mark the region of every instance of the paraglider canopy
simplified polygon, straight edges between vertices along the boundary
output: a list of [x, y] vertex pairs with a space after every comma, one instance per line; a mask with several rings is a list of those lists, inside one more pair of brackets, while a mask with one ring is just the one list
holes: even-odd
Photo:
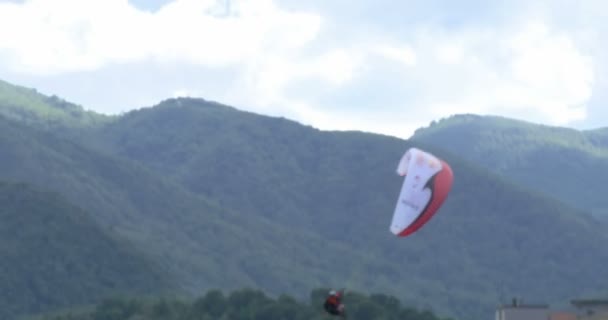
[[397, 174], [405, 177], [393, 215], [390, 227], [390, 231], [394, 234], [401, 237], [410, 235], [418, 230], [434, 216], [446, 199], [451, 188], [453, 180], [453, 174], [449, 165], [444, 161], [429, 153], [416, 148], [410, 148], [402, 157], [397, 168]]

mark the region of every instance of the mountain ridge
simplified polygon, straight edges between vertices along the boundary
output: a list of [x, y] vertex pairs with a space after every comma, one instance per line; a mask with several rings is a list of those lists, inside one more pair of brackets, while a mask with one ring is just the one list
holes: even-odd
[[[460, 318], [483, 319], [492, 313], [502, 291], [534, 300], [561, 301], [605, 287], [593, 274], [608, 277], [602, 265], [608, 258], [600, 244], [606, 242], [605, 226], [580, 209], [574, 209], [533, 188], [529, 188], [468, 160], [457, 151], [428, 143], [360, 132], [322, 131], [290, 120], [253, 114], [202, 99], [168, 99], [152, 107], [129, 112], [109, 122], [70, 135], [49, 127], [34, 135], [30, 127], [0, 120], [0, 145], [6, 152], [0, 162], [13, 163], [12, 170], [0, 171], [0, 178], [46, 179], [46, 186], [60, 190], [100, 216], [116, 213], [117, 228], [137, 246], [165, 263], [167, 268], [182, 268], [178, 282], [196, 292], [210, 286], [255, 286], [271, 292], [305, 292], [312, 286], [333, 286], [392, 293], [415, 305], [422, 305]], [[411, 238], [395, 238], [387, 230], [401, 182], [394, 170], [404, 150], [414, 146], [431, 151], [452, 164], [456, 176], [453, 191], [437, 216]], [[53, 163], [42, 160], [63, 159], [50, 170], [35, 169]], [[93, 202], [80, 199], [89, 194], [105, 195]], [[76, 149], [46, 139], [48, 134]], [[53, 169], [61, 180], [54, 181], [49, 175]], [[572, 258], [578, 262], [577, 269], [568, 265]], [[112, 200], [118, 210], [100, 199]], [[150, 246], [165, 246], [159, 252]], [[67, 180], [75, 184], [66, 189]]]
[[[407, 147], [415, 146], [432, 151], [455, 164], [456, 185], [446, 204], [437, 217], [421, 231], [420, 237], [430, 237], [429, 232], [451, 232], [444, 229], [438, 230], [436, 226], [447, 220], [442, 211], [473, 210], [462, 201], [455, 210], [452, 206], [450, 198], [458, 197], [480, 202], [474, 198], [478, 192], [504, 207], [497, 209], [505, 214], [517, 207], [522, 213], [535, 210], [515, 205], [505, 200], [516, 195], [517, 202], [530, 203], [542, 202], [548, 212], [575, 211], [562, 204], [551, 204], [556, 201], [545, 194], [519, 186], [513, 182], [501, 181], [505, 177], [493, 176], [484, 168], [467, 165], [457, 158], [457, 153], [444, 151], [437, 147], [390, 137], [353, 132], [328, 132], [312, 129], [275, 118], [269, 118], [226, 110], [224, 114], [198, 107], [205, 100], [187, 99], [168, 100], [159, 107], [133, 112], [111, 124], [102, 139], [120, 155], [129, 157], [151, 168], [171, 174], [194, 192], [217, 198], [224, 205], [231, 205], [235, 211], [250, 210], [284, 223], [294, 223], [310, 229], [333, 241], [341, 241], [369, 252], [385, 247], [374, 259], [387, 259], [401, 245], [415, 252], [420, 248], [408, 247], [406, 243], [415, 243], [422, 248], [424, 244], [410, 239], [397, 243], [388, 242], [388, 237], [371, 245], [366, 240], [387, 231], [388, 225], [383, 225], [390, 217], [400, 183], [394, 172], [398, 160]], [[467, 181], [467, 175], [474, 176], [473, 180], [492, 176], [489, 181], [484, 180], [486, 191], [495, 189], [494, 184], [500, 184], [506, 199], [501, 199], [478, 188], [479, 182], [468, 181], [465, 186], [459, 181]], [[579, 210], [576, 214], [565, 214], [560, 218], [589, 226], [598, 222]], [[338, 233], [349, 233], [358, 235], [350, 239], [340, 236], [331, 225], [343, 225], [345, 229]], [[368, 213], [377, 211], [385, 212], [385, 220], [369, 220]], [[366, 274], [365, 268], [353, 267], [350, 275]], [[433, 287], [440, 292], [442, 285], [434, 280], [425, 287]], [[187, 155], [192, 161], [170, 158], [174, 154]], [[551, 214], [539, 209], [538, 213], [550, 221]], [[532, 240], [533, 234], [521, 233], [522, 237]], [[514, 253], [521, 248], [513, 243], [504, 246], [513, 246]], [[477, 241], [470, 238], [468, 246], [475, 246]], [[288, 217], [281, 217], [281, 212], [292, 212]], [[358, 227], [355, 219], [365, 220]], [[389, 280], [378, 280], [388, 286]], [[284, 181], [281, 176], [288, 176], [290, 181]], [[265, 186], [274, 186], [267, 193]], [[212, 186], [204, 181], [215, 181]], [[448, 220], [457, 225], [458, 220]], [[475, 225], [476, 220], [466, 220]], [[487, 219], [477, 213], [478, 218]], [[576, 222], [579, 218], [587, 222]], [[505, 219], [497, 216], [492, 219]], [[442, 245], [435, 245], [446, 250]]]
[[444, 147], [453, 152], [458, 152], [467, 160], [518, 182], [530, 188], [542, 191], [575, 207], [602, 216], [608, 216], [608, 200], [599, 192], [603, 187], [602, 183], [608, 171], [608, 128], [601, 128], [585, 131], [531, 124], [526, 122], [495, 117], [469, 116], [447, 118], [417, 132], [410, 140]]

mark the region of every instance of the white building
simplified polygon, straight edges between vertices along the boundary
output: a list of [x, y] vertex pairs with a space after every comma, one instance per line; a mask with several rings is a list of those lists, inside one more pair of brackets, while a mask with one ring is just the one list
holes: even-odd
[[572, 300], [571, 304], [576, 310], [563, 311], [551, 310], [548, 305], [540, 304], [524, 304], [514, 298], [511, 304], [499, 306], [496, 311], [495, 320], [608, 320], [608, 299], [584, 299]]
[[548, 305], [541, 304], [537, 305], [529, 304], [522, 304], [515, 299], [514, 298], [512, 304], [499, 306], [496, 312], [495, 320], [546, 320], [550, 319], [550, 311]]

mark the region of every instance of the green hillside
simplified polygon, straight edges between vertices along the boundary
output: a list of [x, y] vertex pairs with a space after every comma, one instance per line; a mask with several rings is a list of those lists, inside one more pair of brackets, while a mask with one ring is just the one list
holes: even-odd
[[461, 115], [442, 120], [426, 128], [418, 130], [411, 140], [442, 147], [461, 156], [466, 159], [528, 187], [544, 192], [568, 203], [573, 206], [599, 215], [608, 216], [608, 198], [604, 196], [604, 182], [608, 177], [608, 130], [581, 131], [540, 125], [498, 117], [486, 117], [470, 115]]
[[[535, 191], [523, 188], [462, 159], [464, 154], [438, 149], [430, 144], [356, 132], [323, 132], [285, 119], [266, 117], [198, 99], [170, 99], [155, 107], [134, 111], [98, 126], [81, 126], [76, 133], [14, 118], [0, 119], [0, 179], [23, 181], [55, 191], [86, 210], [100, 225], [111, 228], [128, 244], [149, 255], [176, 279], [176, 285], [192, 294], [214, 287], [228, 290], [243, 287], [255, 287], [273, 294], [288, 293], [303, 299], [314, 287], [329, 286], [392, 294], [421, 308], [431, 308], [441, 315], [450, 315], [465, 319], [483, 319], [493, 316], [493, 307], [516, 294], [527, 301], [558, 302], [604, 290], [608, 284], [608, 252], [602, 249], [607, 238], [606, 226], [584, 213]], [[387, 230], [401, 182], [394, 170], [402, 153], [411, 145], [432, 151], [452, 163], [456, 179], [453, 191], [438, 216], [414, 236], [402, 239], [392, 236]]]
[[49, 97], [39, 93], [34, 89], [13, 85], [4, 81], [0, 80], [0, 115], [7, 118], [30, 124], [58, 129], [65, 128], [77, 128], [95, 126], [110, 121], [113, 117], [103, 115], [90, 111], [85, 111], [82, 107], [66, 101], [54, 95]]
[[132, 162], [95, 151], [77, 143], [25, 126], [0, 120], [0, 148], [5, 151], [0, 154], [0, 178], [27, 182], [57, 191], [75, 203], [91, 212], [96, 221], [110, 228], [153, 257], [176, 278], [181, 288], [192, 293], [212, 287], [236, 288], [242, 286], [262, 286], [275, 293], [311, 285], [320, 285], [334, 264], [361, 259], [362, 254], [355, 249], [335, 244], [326, 245], [326, 251], [319, 252], [318, 247], [325, 246], [324, 239], [303, 229], [287, 228], [263, 217], [231, 211], [188, 191], [179, 185]]
[[[363, 290], [380, 290], [401, 295], [418, 303], [463, 317], [482, 318], [491, 316], [494, 307], [506, 295], [522, 295], [530, 300], [565, 301], [571, 297], [605, 287], [603, 263], [608, 262], [608, 254], [603, 249], [607, 228], [588, 216], [554, 200], [515, 185], [466, 163], [453, 154], [422, 144], [414, 144], [394, 138], [354, 132], [322, 132], [284, 119], [265, 117], [197, 99], [170, 99], [153, 108], [131, 112], [100, 130], [98, 138], [108, 151], [136, 161], [159, 173], [171, 176], [192, 191], [214, 199], [224, 207], [248, 216], [265, 217], [283, 225], [289, 230], [284, 241], [290, 241], [298, 230], [306, 230], [343, 247], [357, 249], [365, 258], [357, 260], [343, 259], [340, 267], [326, 269], [332, 276], [327, 280], [338, 287], [343, 284]], [[394, 172], [399, 157], [410, 145], [432, 150], [452, 163], [456, 177], [454, 189], [440, 215], [414, 237], [399, 240], [388, 233], [388, 225], [401, 181]]]
[[172, 280], [158, 268], [155, 262], [144, 256], [120, 239], [99, 226], [90, 218], [89, 214], [70, 204], [57, 194], [40, 191], [23, 184], [12, 184], [0, 182], [0, 290], [0, 318], [9, 319], [20, 314], [38, 312], [86, 303], [92, 303], [118, 292], [142, 295], [152, 290], [160, 292], [173, 287]]

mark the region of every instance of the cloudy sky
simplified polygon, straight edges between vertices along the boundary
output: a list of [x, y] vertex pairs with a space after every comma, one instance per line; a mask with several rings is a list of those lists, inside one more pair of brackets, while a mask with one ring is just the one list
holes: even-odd
[[435, 120], [457, 113], [495, 114], [547, 124], [583, 128], [608, 127], [608, 81], [605, 76], [608, 72], [608, 2], [601, 0], [512, 0], [506, 1], [442, 0], [111, 0], [0, 0], [0, 79], [36, 89], [45, 94], [54, 94], [98, 112], [113, 114], [153, 105], [168, 97], [193, 96], [228, 104], [241, 109], [274, 116], [282, 116], [323, 129], [362, 130], [407, 138], [415, 129]]

